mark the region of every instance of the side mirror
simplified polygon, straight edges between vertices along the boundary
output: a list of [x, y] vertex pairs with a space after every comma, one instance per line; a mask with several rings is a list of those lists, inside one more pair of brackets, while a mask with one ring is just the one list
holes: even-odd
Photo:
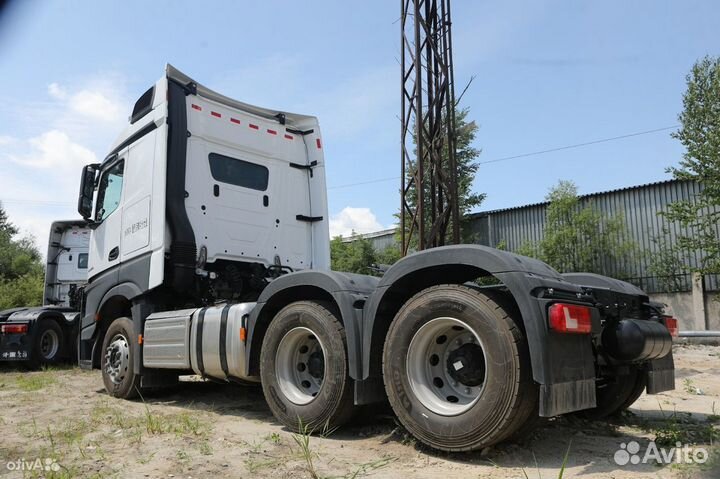
[[99, 165], [95, 164], [85, 165], [82, 171], [78, 201], [78, 212], [85, 220], [92, 223], [91, 219], [93, 206], [93, 195], [95, 187], [97, 173]]

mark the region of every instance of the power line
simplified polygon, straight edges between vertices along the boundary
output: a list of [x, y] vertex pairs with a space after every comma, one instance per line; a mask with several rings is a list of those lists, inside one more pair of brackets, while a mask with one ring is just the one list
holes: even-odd
[[327, 188], [328, 190], [333, 189], [338, 189], [357, 186], [382, 182], [396, 180], [400, 177], [390, 177], [386, 178], [371, 180], [361, 182], [354, 183], [332, 186]]
[[480, 164], [486, 164], [493, 163], [543, 154], [553, 152], [582, 147], [607, 142], [633, 137], [669, 130], [674, 129], [679, 127], [679, 125], [672, 126], [632, 133], [618, 136], [600, 139], [587, 142], [564, 146], [517, 155], [494, 159], [492, 160], [477, 162]]
[[0, 199], [0, 203], [5, 204], [25, 204], [33, 206], [73, 206], [73, 203], [69, 202], [52, 201], [50, 200], [46, 201], [40, 200], [29, 200], [9, 198], [10, 199]]
[[[498, 158], [491, 160], [478, 162], [480, 165], [500, 162], [540, 155], [554, 152], [577, 148], [639, 136], [665, 131], [678, 128], [681, 125], [674, 125], [672, 126], [664, 127], [595, 140], [542, 150], [505, 157]], [[74, 204], [69, 202], [49, 201], [14, 199], [0, 199], [0, 202], [10, 204], [14, 203], [19, 204], [25, 204], [43, 206], [71, 206]], [[352, 187], [391, 181], [398, 180], [399, 176], [390, 177], [332, 186], [327, 188], [327, 190], [348, 188]]]
[[[617, 136], [599, 139], [581, 143], [574, 144], [510, 156], [498, 158], [491, 160], [478, 162], [479, 165], [494, 163], [544, 154], [554, 152], [577, 148], [608, 142], [649, 134], [665, 131], [677, 128], [681, 125], [670, 126], [631, 133]], [[391, 177], [346, 184], [329, 187], [326, 189], [338, 189], [390, 181], [399, 179], [399, 177]]]

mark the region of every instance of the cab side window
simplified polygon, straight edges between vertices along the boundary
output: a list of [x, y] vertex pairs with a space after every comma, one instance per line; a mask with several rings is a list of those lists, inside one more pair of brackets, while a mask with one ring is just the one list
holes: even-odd
[[88, 253], [81, 253], [78, 255], [77, 268], [80, 269], [87, 269], [88, 267]]
[[209, 153], [209, 160], [211, 173], [214, 179], [221, 182], [260, 191], [265, 191], [268, 186], [269, 169], [264, 166], [253, 163], [243, 160], [214, 153]]
[[95, 220], [101, 222], [116, 210], [120, 203], [122, 190], [124, 165], [124, 159], [103, 172], [99, 183], [97, 199], [97, 204]]

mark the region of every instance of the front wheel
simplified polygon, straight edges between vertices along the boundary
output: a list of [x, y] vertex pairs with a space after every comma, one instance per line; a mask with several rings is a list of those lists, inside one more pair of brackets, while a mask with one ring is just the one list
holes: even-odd
[[433, 448], [448, 451], [466, 451], [487, 447], [508, 438], [526, 422], [535, 409], [537, 397], [531, 375], [528, 351], [522, 332], [507, 310], [484, 293], [463, 285], [440, 285], [423, 290], [408, 301], [397, 314], [387, 333], [383, 356], [383, 375], [389, 401], [399, 420], [418, 440]]
[[283, 424], [293, 430], [305, 433], [322, 429], [331, 430], [343, 425], [353, 414], [352, 382], [349, 377], [345, 335], [343, 327], [329, 304], [310, 301], [300, 301], [286, 306], [273, 319], [264, 337], [260, 358], [260, 374], [264, 395], [275, 417]]
[[133, 324], [129, 318], [124, 317], [113, 320], [104, 336], [101, 359], [101, 367], [103, 380], [106, 391], [113, 397], [128, 399], [134, 398], [139, 394], [140, 376], [133, 372], [135, 358], [132, 352]]

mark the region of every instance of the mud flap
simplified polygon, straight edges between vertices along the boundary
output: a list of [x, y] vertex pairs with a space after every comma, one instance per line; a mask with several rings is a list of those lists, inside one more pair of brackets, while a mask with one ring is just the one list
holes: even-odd
[[596, 407], [596, 387], [594, 378], [551, 384], [544, 384], [540, 386], [540, 411], [539, 415], [543, 417], [551, 417], [566, 413], [584, 409], [588, 409]]
[[675, 389], [674, 362], [672, 352], [662, 358], [655, 360], [649, 362], [647, 368], [647, 394], [656, 394], [661, 392]]

